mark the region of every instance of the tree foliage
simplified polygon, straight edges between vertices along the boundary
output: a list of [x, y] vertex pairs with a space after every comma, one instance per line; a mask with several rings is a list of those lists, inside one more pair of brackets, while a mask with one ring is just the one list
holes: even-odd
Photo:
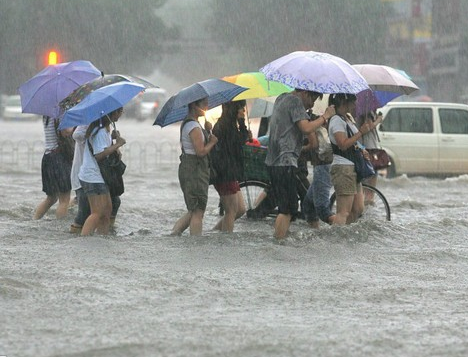
[[163, 5], [166, 0], [17, 0], [0, 0], [0, 25], [1, 29], [0, 42], [0, 92], [14, 93], [19, 85], [36, 73], [46, 65], [45, 55], [49, 49], [57, 49], [63, 62], [81, 59], [89, 60], [105, 73], [144, 73], [154, 69], [152, 63], [156, 63], [168, 50], [164, 42], [178, 37], [178, 28], [168, 27], [157, 15], [157, 9]]
[[253, 1], [249, 0], [211, 0], [214, 11], [211, 29], [214, 37], [229, 46], [237, 48], [244, 59], [246, 68], [257, 69], [270, 61], [293, 51], [302, 50], [311, 50], [330, 53], [344, 58], [352, 63], [378, 63], [383, 57], [384, 44], [374, 40], [379, 38], [384, 42], [385, 20], [385, 5], [378, 1], [350, 0], [290, 0], [286, 1], [266, 0]]

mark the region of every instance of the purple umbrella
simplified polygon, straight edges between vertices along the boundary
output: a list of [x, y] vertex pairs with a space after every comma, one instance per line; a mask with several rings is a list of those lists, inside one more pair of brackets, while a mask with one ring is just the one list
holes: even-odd
[[312, 51], [296, 51], [272, 61], [260, 69], [267, 79], [285, 84], [293, 88], [295, 88], [323, 93], [350, 93], [355, 94], [369, 88], [365, 80], [348, 62], [341, 58], [327, 53], [316, 52]]
[[19, 88], [19, 93], [21, 97], [22, 113], [33, 113], [53, 117], [57, 117], [59, 113], [59, 102], [69, 95], [74, 89], [90, 80], [100, 76], [101, 72], [89, 61], [77, 60], [79, 61], [67, 62], [49, 66], [45, 68], [33, 77], [24, 83]]

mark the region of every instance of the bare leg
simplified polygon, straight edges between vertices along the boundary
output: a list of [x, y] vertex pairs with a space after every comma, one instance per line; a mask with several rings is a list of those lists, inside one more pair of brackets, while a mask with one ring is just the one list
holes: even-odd
[[362, 214], [364, 210], [364, 195], [362, 189], [358, 189], [358, 193], [354, 195], [354, 198], [350, 215], [349, 214], [347, 224], [352, 223], [357, 221], [358, 219]]
[[338, 195], [336, 199], [336, 202], [337, 210], [333, 224], [340, 225], [344, 225], [348, 222], [348, 218], [352, 209], [354, 198], [355, 195]]
[[93, 234], [95, 230], [99, 234], [104, 234], [102, 235], [109, 234], [110, 218], [112, 207], [111, 199], [109, 194], [104, 194], [100, 195], [89, 195], [88, 198], [90, 204], [91, 212], [90, 216], [86, 220], [82, 228], [81, 235], [85, 236]]
[[189, 227], [191, 219], [192, 213], [193, 212], [187, 212], [176, 222], [171, 233], [171, 235], [180, 235]]
[[213, 229], [218, 230], [225, 232], [233, 232], [234, 226], [234, 221], [241, 217], [246, 211], [245, 203], [241, 192], [240, 191], [235, 194], [221, 197], [221, 201], [223, 206], [225, 210], [224, 216], [218, 221], [216, 225]]
[[34, 214], [33, 219], [36, 220], [41, 219], [50, 208], [57, 202], [58, 198], [57, 196], [46, 196], [46, 198], [38, 205]]
[[59, 219], [66, 217], [68, 210], [70, 206], [70, 191], [69, 191], [65, 193], [59, 193], [58, 197], [59, 203], [56, 212], [56, 217]]
[[200, 209], [196, 209], [196, 210], [192, 212], [190, 222], [190, 235], [197, 235], [197, 236], [202, 234], [202, 225], [203, 221], [204, 211]]
[[241, 191], [240, 191], [236, 193], [237, 199], [237, 207], [236, 220], [241, 217], [246, 213], [246, 205]]
[[288, 215], [279, 213], [275, 221], [275, 238], [280, 239], [282, 239], [286, 237], [290, 224], [292, 216], [289, 213]]

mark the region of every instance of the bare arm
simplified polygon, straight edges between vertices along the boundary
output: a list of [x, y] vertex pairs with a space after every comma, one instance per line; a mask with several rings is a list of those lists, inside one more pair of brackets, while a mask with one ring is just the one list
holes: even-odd
[[334, 135], [336, 143], [340, 150], [344, 151], [348, 149], [358, 141], [364, 135], [371, 130], [370, 127], [369, 123], [364, 123], [361, 127], [358, 132], [349, 138], [348, 139], [347, 133], [343, 132], [336, 132]]
[[195, 150], [197, 157], [203, 157], [207, 155], [218, 141], [217, 137], [211, 134], [209, 138], [209, 142], [205, 145], [205, 139], [201, 128], [195, 128], [190, 131], [189, 135]]
[[329, 119], [335, 114], [335, 110], [334, 105], [332, 105], [327, 108], [324, 114], [323, 113], [320, 117], [313, 121], [309, 121], [308, 119], [298, 121], [297, 124], [299, 128], [304, 134], [308, 134], [315, 131], [322, 125], [328, 122]]
[[110, 146], [106, 148], [101, 152], [95, 155], [96, 161], [100, 161], [114, 152], [118, 152], [119, 154], [119, 148], [124, 145], [125, 145], [126, 141], [126, 140], [119, 135], [116, 139], [116, 142]]

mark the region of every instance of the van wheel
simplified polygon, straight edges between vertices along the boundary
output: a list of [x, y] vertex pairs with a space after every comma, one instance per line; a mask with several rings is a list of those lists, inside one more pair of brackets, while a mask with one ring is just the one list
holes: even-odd
[[392, 178], [396, 177], [396, 168], [393, 160], [390, 157], [390, 165], [386, 170], [386, 178]]

